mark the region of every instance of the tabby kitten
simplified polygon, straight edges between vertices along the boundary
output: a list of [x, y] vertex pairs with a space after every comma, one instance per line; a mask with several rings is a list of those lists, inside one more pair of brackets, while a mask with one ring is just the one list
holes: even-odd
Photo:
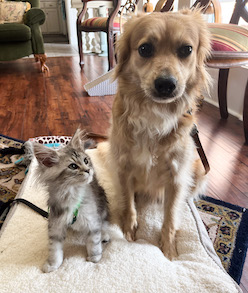
[[108, 208], [106, 196], [104, 191], [100, 186], [97, 181], [92, 164], [85, 151], [93, 142], [89, 140], [85, 140], [85, 132], [78, 129], [71, 140], [68, 145], [58, 150], [53, 149], [37, 143], [33, 145], [34, 154], [39, 163], [38, 172], [40, 179], [45, 183], [48, 188], [49, 196], [48, 202], [49, 210], [48, 224], [49, 244], [49, 256], [43, 267], [43, 271], [47, 273], [55, 270], [60, 267], [63, 261], [63, 245], [68, 227], [70, 227], [86, 236], [86, 248], [88, 256], [87, 260], [95, 263], [99, 262], [102, 256], [102, 242], [109, 242], [109, 236], [107, 232], [108, 222]]

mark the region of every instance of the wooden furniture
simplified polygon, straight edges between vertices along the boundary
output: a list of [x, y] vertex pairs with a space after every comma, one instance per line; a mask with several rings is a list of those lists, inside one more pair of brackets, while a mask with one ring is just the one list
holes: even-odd
[[208, 14], [213, 14], [214, 16], [214, 22], [216, 23], [220, 23], [221, 21], [221, 6], [219, 0], [211, 0], [207, 8], [205, 13]]
[[[0, 61], [10, 61], [19, 59], [33, 54], [37, 62], [40, 61], [41, 69], [42, 72], [48, 71], [48, 68], [45, 63], [46, 61], [46, 56], [44, 46], [43, 38], [40, 30], [40, 26], [44, 23], [46, 18], [44, 12], [39, 7], [39, 0], [28, 0], [31, 5], [31, 9], [27, 10], [23, 16], [23, 23], [18, 23], [13, 22], [0, 24]], [[17, 4], [20, 0], [16, 0]], [[23, 0], [24, 3], [27, 0]], [[4, 3], [8, 3], [7, 1]]]
[[[208, 62], [208, 66], [212, 68], [219, 68], [218, 93], [218, 98], [221, 118], [226, 119], [228, 118], [227, 100], [227, 89], [229, 70], [231, 68], [243, 66], [248, 66], [248, 30], [238, 25], [240, 18], [243, 18], [248, 23], [248, 8], [246, 5], [248, 0], [236, 0], [236, 2], [232, 16], [229, 24], [210, 24], [209, 27], [213, 37], [214, 41], [221, 42], [220, 39], [222, 35], [226, 38], [219, 47], [215, 47], [214, 44], [211, 58]], [[248, 144], [248, 80], [247, 82], [244, 97], [243, 116], [243, 120], [245, 139], [245, 143]], [[235, 40], [236, 45], [232, 46]]]
[[[194, 5], [192, 6], [195, 7], [196, 5], [200, 5], [201, 7], [205, 7], [204, 10], [206, 14], [213, 14], [214, 16], [214, 22], [221, 22], [221, 7], [219, 1], [219, 0], [210, 0], [205, 1], [196, 1]], [[155, 8], [154, 11], [159, 12], [159, 11], [164, 12], [173, 10], [173, 8], [174, 0], [159, 0], [157, 3]]]
[[[95, 0], [82, 0], [83, 6], [81, 11], [78, 16], [77, 21], [77, 28], [78, 46], [80, 61], [80, 66], [84, 65], [83, 57], [82, 38], [82, 32], [103, 32], [107, 33], [108, 60], [109, 66], [109, 70], [114, 67], [114, 34], [120, 30], [120, 26], [119, 19], [116, 17], [121, 5], [121, 0], [105, 0], [113, 3], [113, 8], [108, 17], [102, 17], [90, 18], [82, 21], [87, 9], [87, 2]], [[105, 1], [100, 1], [103, 3]]]
[[173, 10], [173, 8], [174, 0], [159, 0], [156, 5], [154, 11], [156, 12], [160, 12], [158, 11], [164, 12]]
[[[105, 14], [106, 14], [108, 10], [113, 8], [112, 1], [89, 1], [87, 4], [87, 8], [86, 12], [84, 16], [84, 19], [88, 18], [92, 18], [98, 16], [106, 16]], [[100, 32], [102, 33], [82, 33], [82, 38], [83, 50], [86, 49], [87, 51], [96, 52], [100, 52], [101, 44], [101, 35], [105, 36], [105, 33]], [[82, 9], [82, 1], [80, 0], [71, 0], [71, 7], [76, 9], [76, 16], [74, 13], [73, 18], [71, 21], [71, 25], [75, 20], [75, 24], [77, 22], [77, 18]], [[101, 12], [105, 9], [105, 13], [104, 15], [100, 14], [100, 10]], [[69, 31], [73, 31], [71, 33], [72, 35], [74, 31], [73, 29], [68, 27]], [[105, 49], [104, 47], [105, 52], [107, 49], [107, 44]], [[107, 39], [106, 38], [105, 43], [107, 43]], [[76, 31], [78, 30], [75, 30], [76, 35]], [[98, 13], [99, 15], [96, 14]], [[77, 36], [76, 39], [77, 41]], [[76, 25], [75, 28], [76, 29]]]
[[[174, 0], [159, 0], [155, 8], [155, 11], [167, 12], [173, 10], [173, 8]], [[197, 6], [202, 8], [203, 10], [201, 11], [206, 12], [209, 6], [212, 2], [211, 0], [196, 0], [194, 4], [193, 4], [191, 8], [197, 7]]]

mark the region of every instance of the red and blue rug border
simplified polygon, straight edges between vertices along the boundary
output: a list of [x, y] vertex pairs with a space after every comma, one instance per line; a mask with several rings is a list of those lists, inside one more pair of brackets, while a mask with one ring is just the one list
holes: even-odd
[[232, 209], [240, 213], [242, 213], [242, 218], [238, 229], [237, 234], [235, 245], [235, 249], [234, 249], [232, 258], [228, 273], [238, 284], [240, 284], [243, 268], [245, 261], [247, 253], [248, 245], [248, 209], [235, 205], [216, 199], [206, 196], [201, 196], [202, 199], [221, 206]]
[[14, 138], [1, 134], [0, 133], [0, 137], [4, 137], [4, 138], [16, 141], [20, 143], [25, 143], [25, 141]]

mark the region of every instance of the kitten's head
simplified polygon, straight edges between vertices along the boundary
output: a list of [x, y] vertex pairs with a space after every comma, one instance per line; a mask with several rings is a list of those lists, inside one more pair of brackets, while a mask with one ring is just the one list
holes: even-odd
[[69, 143], [64, 147], [58, 150], [53, 149], [37, 143], [33, 145], [34, 154], [38, 161], [39, 165], [40, 173], [40, 177], [46, 182], [51, 182], [65, 184], [69, 186], [74, 185], [80, 185], [86, 183], [90, 183], [93, 178], [93, 173], [94, 173], [91, 161], [89, 157], [84, 151], [95, 143], [91, 140], [87, 140], [85, 132], [78, 129], [74, 135]]

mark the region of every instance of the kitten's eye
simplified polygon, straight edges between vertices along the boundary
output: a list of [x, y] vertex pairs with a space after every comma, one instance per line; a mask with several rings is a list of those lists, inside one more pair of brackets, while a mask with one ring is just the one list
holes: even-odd
[[138, 49], [138, 51], [141, 57], [148, 58], [153, 56], [154, 52], [154, 48], [152, 44], [150, 43], [145, 43], [141, 45]]
[[71, 163], [68, 167], [73, 170], [75, 170], [79, 168], [78, 165], [74, 164], [76, 163]]
[[193, 50], [192, 46], [188, 45], [185, 45], [181, 46], [177, 51], [177, 55], [178, 53], [179, 58], [185, 58], [189, 56], [192, 52]]
[[85, 158], [84, 161], [85, 164], [87, 165], [89, 162], [87, 158]]

